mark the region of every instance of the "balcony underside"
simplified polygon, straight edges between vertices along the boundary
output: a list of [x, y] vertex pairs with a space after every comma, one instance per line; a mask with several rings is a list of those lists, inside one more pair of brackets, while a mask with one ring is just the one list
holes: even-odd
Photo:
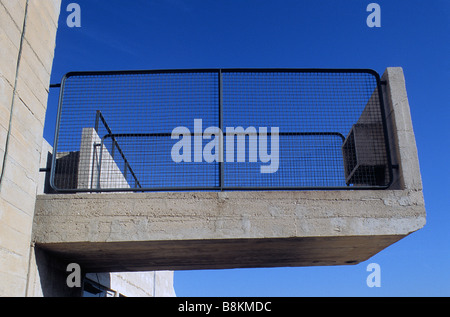
[[221, 269], [238, 268], [276, 267], [345, 265], [356, 264], [366, 260], [383, 249], [402, 238], [404, 236], [386, 235], [379, 236], [312, 237], [296, 238], [225, 239], [193, 240], [165, 241], [146, 241], [94, 243], [88, 242], [42, 244], [42, 248], [52, 252], [66, 263], [76, 262], [88, 272], [116, 272], [139, 271], [168, 270]]

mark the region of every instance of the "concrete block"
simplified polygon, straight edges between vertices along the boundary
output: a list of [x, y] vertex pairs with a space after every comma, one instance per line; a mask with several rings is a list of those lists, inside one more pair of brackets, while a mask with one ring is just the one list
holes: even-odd
[[[33, 51], [35, 55], [48, 73], [51, 73], [51, 67], [53, 59], [57, 26], [53, 23], [51, 14], [49, 15], [44, 3], [48, 4], [52, 2], [57, 3], [54, 1], [45, 0], [47, 1], [29, 1], [28, 14], [25, 35], [25, 39]], [[46, 17], [45, 19], [41, 17]]]
[[35, 171], [31, 173], [27, 171], [11, 157], [9, 157], [7, 163], [7, 169], [6, 167], [3, 178], [9, 179], [15, 182], [25, 192], [30, 194], [30, 195], [36, 191], [36, 185], [38, 173]]
[[155, 289], [155, 272], [127, 272], [123, 273], [110, 273], [110, 283], [109, 287], [114, 290], [120, 290], [120, 294], [129, 297], [152, 297], [155, 295], [153, 293]]
[[[29, 236], [24, 235], [11, 228], [0, 221], [0, 281], [1, 279], [0, 288], [0, 293], [8, 294], [6, 296], [24, 296], [26, 277], [28, 269], [28, 261], [29, 253], [27, 247], [29, 244]], [[9, 287], [9, 290], [3, 287]]]
[[[57, 23], [55, 23], [55, 19], [59, 14], [59, 10], [56, 15], [53, 8], [56, 2], [52, 0], [30, 0], [28, 9], [29, 11], [30, 22], [35, 26], [39, 26], [44, 28], [50, 33], [54, 32], [57, 27]], [[47, 17], [44, 19], [41, 17]]]
[[50, 73], [54, 55], [54, 50], [55, 46], [48, 47], [49, 43], [44, 42], [51, 42], [51, 38], [50, 34], [41, 34], [39, 29], [33, 29], [31, 25], [29, 29], [28, 27], [26, 30], [25, 42], [31, 47], [34, 54], [39, 60], [41, 65], [43, 66], [46, 71]]
[[8, 158], [11, 157], [21, 166], [24, 168], [29, 175], [35, 175], [38, 171], [39, 166], [40, 150], [40, 146], [37, 145], [35, 141], [29, 139], [16, 127], [11, 127], [14, 133], [10, 135], [8, 147]]
[[4, 6], [3, 7], [7, 12], [13, 20], [15, 25], [17, 25], [20, 29], [22, 26], [25, 12], [26, 0], [18, 0], [12, 1], [8, 0], [4, 0], [0, 2], [0, 6]]
[[15, 46], [18, 50], [19, 47], [25, 12], [25, 6], [22, 6], [24, 1], [23, 0], [17, 1], [4, 0], [0, 2], [0, 27], [7, 35], [10, 40]]
[[[18, 94], [26, 105], [31, 105], [28, 107], [34, 107], [33, 104], [39, 105], [42, 109], [42, 107], [46, 108], [46, 104], [48, 96], [48, 87], [49, 83], [45, 84], [36, 75], [32, 70], [27, 61], [24, 58], [21, 62], [19, 71], [18, 76], [18, 80], [16, 89]], [[29, 92], [25, 95], [23, 94], [24, 90], [26, 91], [26, 86]], [[49, 82], [49, 78], [47, 81]], [[34, 98], [31, 97], [34, 96]]]
[[13, 87], [15, 82], [16, 70], [18, 54], [19, 50], [13, 43], [6, 34], [4, 30], [0, 28], [0, 53], [2, 57], [0, 61], [0, 75], [3, 79], [2, 80], [8, 82], [9, 86]]
[[155, 280], [156, 287], [155, 288], [155, 292], [154, 296], [157, 297], [172, 297], [176, 296], [175, 291], [173, 286], [174, 284], [174, 272], [172, 271], [159, 271], [155, 273], [156, 282]]
[[[43, 131], [44, 122], [45, 116], [44, 109], [40, 109], [36, 107], [30, 109], [21, 99], [16, 97], [15, 100], [12, 119], [11, 130], [13, 134], [19, 136], [23, 136], [23, 144], [32, 146], [30, 149], [24, 148], [23, 150], [27, 152], [31, 152], [32, 150], [37, 149], [40, 151], [40, 147], [42, 143]], [[44, 118], [39, 118], [43, 116]]]
[[165, 271], [157, 272], [151, 271], [153, 272], [137, 272], [115, 273], [90, 273], [86, 274], [86, 278], [93, 282], [95, 285], [99, 284], [115, 293], [115, 296], [138, 297], [159, 297], [163, 296], [165, 297], [174, 296], [173, 283], [173, 272]]
[[[1, 127], [7, 130], [9, 126], [10, 115], [12, 98], [13, 87], [9, 85], [9, 81], [8, 83], [0, 74], [0, 127]], [[4, 148], [4, 142], [3, 145], [0, 141], [0, 148]]]
[[32, 217], [28, 214], [24, 213], [21, 209], [12, 205], [4, 200], [0, 200], [0, 222], [6, 225], [20, 233], [30, 236], [31, 229], [32, 223]]
[[31, 216], [33, 215], [36, 197], [31, 195], [23, 190], [20, 186], [13, 181], [5, 177], [2, 181], [2, 189], [0, 197], [2, 199], [19, 209], [23, 212]]
[[7, 136], [7, 130], [1, 126], [0, 127], [0, 150], [2, 155], [0, 157], [2, 157], [2, 160], [0, 160], [0, 166], [2, 166], [3, 160], [3, 153], [4, 153]]
[[[0, 279], [3, 283], [0, 283], [0, 297], [22, 297], [25, 295], [26, 283], [26, 278], [19, 276], [11, 274], [8, 272], [4, 272], [0, 271]], [[1, 268], [1, 263], [0, 266]]]
[[[0, 221], [0, 241], [1, 245], [8, 245], [4, 249], [8, 250], [13, 253], [22, 256], [26, 259], [30, 255], [28, 254], [30, 242], [30, 232], [27, 234], [21, 233], [2, 221]], [[8, 271], [15, 272], [26, 272], [27, 268], [25, 263], [20, 266], [16, 264], [9, 268], [13, 267], [17, 269], [11, 269]], [[11, 224], [14, 225], [17, 227], [17, 224]]]
[[16, 86], [16, 100], [18, 99], [23, 105], [25, 107], [33, 114], [39, 125], [43, 126], [45, 122], [46, 109], [46, 105], [47, 99], [43, 101], [39, 100], [33, 92], [26, 83], [22, 82]]
[[53, 58], [53, 51], [50, 52], [50, 60], [45, 61], [37, 55], [35, 50], [31, 48], [31, 47], [28, 41], [24, 41], [23, 46], [22, 53], [22, 57], [27, 63], [30, 69], [36, 76], [45, 88], [48, 90], [49, 82], [49, 78], [51, 74], [51, 70]]
[[32, 8], [37, 10], [40, 17], [44, 16], [48, 18], [43, 22], [53, 28], [57, 28], [58, 24], [58, 20], [60, 11], [61, 1], [59, 0], [30, 0], [29, 4]]

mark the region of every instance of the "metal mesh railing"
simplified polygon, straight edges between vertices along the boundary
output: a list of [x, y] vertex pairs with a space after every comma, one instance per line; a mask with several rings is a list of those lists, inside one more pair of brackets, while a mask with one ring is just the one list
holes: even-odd
[[62, 80], [51, 179], [53, 188], [60, 191], [106, 191], [284, 189], [331, 189], [386, 188], [392, 179], [379, 78], [375, 72], [368, 70], [244, 69], [213, 69], [209, 70], [177, 70], [68, 73]]

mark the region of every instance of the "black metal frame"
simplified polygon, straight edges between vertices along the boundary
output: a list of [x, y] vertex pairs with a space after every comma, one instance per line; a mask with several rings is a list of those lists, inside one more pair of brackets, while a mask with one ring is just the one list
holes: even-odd
[[[52, 156], [50, 176], [50, 186], [57, 192], [75, 193], [76, 192], [119, 192], [129, 191], [136, 192], [159, 191], [190, 191], [195, 190], [202, 191], [206, 190], [217, 191], [238, 191], [247, 190], [251, 191], [260, 190], [351, 190], [386, 189], [390, 187], [393, 181], [393, 167], [391, 158], [385, 108], [382, 88], [383, 84], [378, 73], [371, 69], [346, 69], [334, 68], [330, 69], [318, 68], [231, 68], [225, 69], [209, 68], [202, 69], [176, 69], [154, 70], [130, 70], [108, 71], [92, 71], [70, 72], [66, 73], [63, 77], [60, 84], [54, 84], [49, 87], [56, 88], [60, 88], [53, 152], [57, 153], [58, 136], [60, 125], [62, 106], [62, 101], [64, 94], [65, 81], [72, 76], [109, 75], [181, 73], [212, 73], [217, 72], [218, 76], [219, 92], [219, 127], [223, 132], [222, 81], [222, 73], [248, 72], [255, 73], [329, 73], [364, 73], [373, 75], [376, 80], [381, 113], [389, 179], [389, 183], [384, 186], [269, 186], [245, 187], [224, 186], [223, 166], [223, 162], [219, 162], [219, 186], [201, 186], [149, 188], [142, 188], [137, 178], [114, 137], [141, 136], [162, 136], [166, 133], [120, 134], [113, 134], [101, 113], [97, 111], [95, 131], [98, 131], [98, 124], [100, 119], [109, 133], [102, 137], [102, 147], [104, 138], [112, 138], [114, 145], [118, 150], [135, 179], [135, 183], [139, 184], [139, 188], [100, 188], [78, 189], [60, 189], [55, 186], [54, 181], [55, 177], [56, 155]], [[298, 132], [294, 133], [284, 132], [279, 132], [280, 135], [332, 135], [339, 136], [344, 142], [345, 136], [338, 132]]]

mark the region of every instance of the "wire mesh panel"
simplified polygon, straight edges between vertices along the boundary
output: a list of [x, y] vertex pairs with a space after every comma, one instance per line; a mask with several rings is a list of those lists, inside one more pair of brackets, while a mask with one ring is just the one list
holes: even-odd
[[[267, 127], [268, 131], [276, 126], [279, 131], [279, 151], [277, 162], [260, 163], [260, 165], [279, 164], [275, 173], [261, 173], [259, 165], [248, 162], [237, 163], [224, 163], [225, 186], [247, 187], [258, 186], [283, 187], [335, 187], [364, 185], [369, 186], [386, 185], [389, 180], [388, 176], [378, 177], [378, 173], [387, 173], [388, 168], [377, 79], [372, 72], [306, 71], [299, 70], [269, 71], [265, 70], [231, 71], [223, 70], [223, 102], [224, 126]], [[351, 137], [356, 132], [362, 142], [355, 148], [350, 149], [350, 144], [354, 144], [354, 140], [346, 140], [347, 135]]]
[[[188, 72], [169, 72], [74, 73], [67, 75], [62, 87], [60, 102], [59, 126], [56, 145], [57, 155], [54, 184], [57, 189], [83, 190], [88, 189], [94, 190], [175, 187], [184, 184], [201, 187], [217, 186], [218, 164], [202, 164], [194, 163], [178, 164], [171, 159], [171, 148], [176, 140], [171, 139], [171, 131], [181, 125], [193, 131], [194, 118], [202, 118], [205, 125], [218, 126], [218, 77], [216, 73], [198, 71]], [[69, 165], [59, 160], [57, 156], [67, 152], [79, 153], [78, 164]], [[72, 179], [79, 179], [72, 182], [66, 175], [71, 175]], [[122, 136], [112, 136], [113, 132]]]
[[68, 73], [62, 81], [52, 172], [52, 185], [56, 190], [69, 191], [225, 190], [230, 189], [328, 189], [386, 188], [391, 180], [390, 165], [378, 74], [369, 70], [333, 70], [215, 69], [209, 70], [183, 70]]

